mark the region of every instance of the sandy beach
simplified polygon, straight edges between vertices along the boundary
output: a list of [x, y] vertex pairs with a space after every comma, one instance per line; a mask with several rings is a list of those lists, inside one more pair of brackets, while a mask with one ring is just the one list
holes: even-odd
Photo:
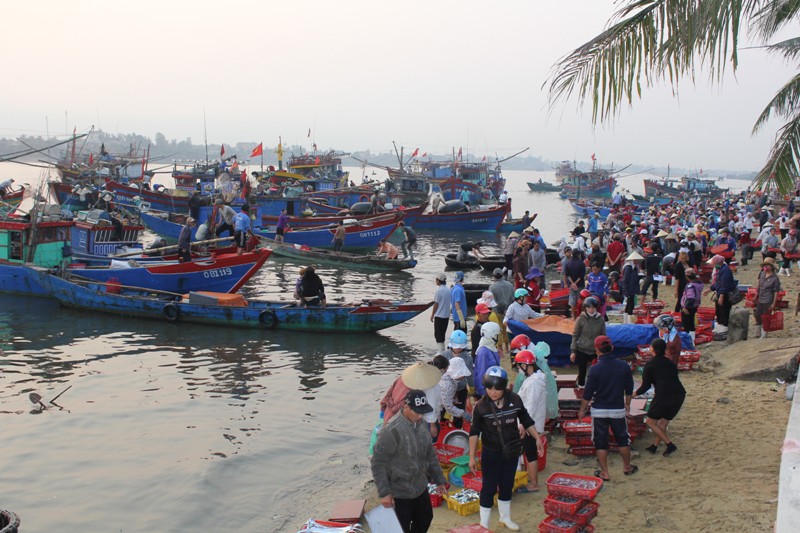
[[[776, 513], [780, 453], [791, 403], [785, 399], [784, 387], [768, 376], [761, 381], [744, 380], [733, 377], [777, 353], [788, 361], [798, 350], [798, 324], [794, 314], [798, 275], [780, 278], [793, 309], [785, 310], [785, 329], [764, 339], [753, 338], [755, 327], [751, 317], [751, 340], [729, 345], [724, 341], [699, 345], [703, 357], [695, 370], [680, 373], [688, 396], [679, 415], [670, 425], [670, 433], [679, 450], [669, 458], [642, 451], [653, 440], [650, 433], [634, 442], [634, 462], [639, 468], [638, 474], [623, 477], [621, 458], [612, 453], [609, 460], [612, 480], [606, 484], [596, 500], [601, 505], [594, 523], [598, 531], [631, 531], [645, 529], [656, 531], [772, 531]], [[594, 457], [574, 457], [568, 453], [563, 434], [557, 432], [551, 436], [546, 470], [540, 473], [541, 492], [530, 494], [515, 494], [512, 500], [512, 517], [524, 531], [534, 531], [545, 516], [542, 503], [546, 495], [545, 481], [554, 471], [591, 475], [597, 465]], [[443, 532], [454, 526], [478, 523], [478, 514], [462, 517], [443, 506], [435, 510], [431, 531]], [[760, 262], [756, 260], [734, 274], [740, 283], [754, 285]], [[372, 480], [366, 480], [359, 497], [367, 498], [367, 510], [379, 504]], [[674, 287], [662, 285], [660, 298], [674, 306]], [[492, 528], [498, 525], [496, 508], [492, 520]], [[711, 305], [707, 296], [702, 305]]]

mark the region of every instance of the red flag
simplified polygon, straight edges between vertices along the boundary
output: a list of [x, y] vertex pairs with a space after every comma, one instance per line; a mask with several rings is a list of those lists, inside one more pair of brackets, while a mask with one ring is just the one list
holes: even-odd
[[317, 150], [317, 146], [316, 143], [313, 143], [313, 150], [315, 151]]
[[423, 158], [427, 156], [427, 152], [426, 152], [424, 153], [423, 153], [421, 157], [423, 157]]
[[458, 157], [459, 159], [462, 158], [462, 149], [460, 146], [458, 153]]
[[315, 164], [318, 165], [320, 164], [320, 158], [318, 155], [315, 159]]
[[482, 159], [482, 161], [486, 162], [484, 161], [486, 161], [486, 156], [484, 155]]
[[411, 157], [416, 157], [418, 154], [419, 150], [417, 147], [413, 153], [412, 153]]
[[224, 157], [225, 152], [224, 145], [225, 144], [221, 145], [220, 156], [220, 158]]
[[93, 154], [90, 153], [89, 160], [88, 164], [91, 166], [92, 165], [94, 160], [93, 158]]
[[307, 137], [310, 138], [311, 134], [311, 128], [309, 128]]
[[255, 157], [263, 154], [263, 143], [259, 143], [259, 145], [254, 148], [252, 152], [250, 158]]
[[595, 154], [594, 152], [591, 156], [592, 161], [595, 161], [596, 159]]

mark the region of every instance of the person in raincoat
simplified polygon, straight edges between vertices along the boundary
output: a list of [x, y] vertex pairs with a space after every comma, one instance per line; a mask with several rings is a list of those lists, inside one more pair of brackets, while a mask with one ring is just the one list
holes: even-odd
[[550, 345], [543, 341], [535, 344], [532, 350], [536, 358], [536, 363], [543, 373], [547, 383], [547, 420], [554, 420], [558, 415], [558, 390], [556, 380], [548, 364], [547, 359], [551, 352]]

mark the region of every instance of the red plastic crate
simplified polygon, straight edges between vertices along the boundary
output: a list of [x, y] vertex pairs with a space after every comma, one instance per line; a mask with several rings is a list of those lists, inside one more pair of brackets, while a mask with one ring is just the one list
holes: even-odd
[[678, 362], [677, 366], [679, 371], [688, 371], [692, 370], [695, 363], [693, 362]]
[[429, 494], [430, 499], [432, 507], [436, 508], [440, 506], [441, 506], [442, 502], [443, 502], [443, 498], [441, 495], [437, 494]]
[[446, 444], [438, 444], [435, 448], [438, 458], [440, 464], [447, 464], [453, 459], [461, 456], [466, 454], [465, 450], [459, 447], [454, 446]]
[[565, 434], [569, 436], [584, 436], [588, 435], [591, 436], [592, 432], [592, 422], [591, 417], [585, 417], [579, 420], [578, 419], [566, 421], [561, 424], [561, 426]]
[[640, 305], [645, 309], [652, 310], [658, 309], [659, 311], [663, 310], [666, 305], [666, 302], [662, 300], [655, 300], [648, 302], [644, 302]]
[[545, 513], [550, 516], [563, 517], [570, 516], [576, 513], [588, 503], [586, 499], [564, 496], [548, 495], [543, 502]]
[[707, 321], [713, 321], [716, 315], [716, 311], [715, 307], [699, 307], [697, 310], [697, 316], [702, 318]]
[[585, 435], [575, 436], [567, 435], [565, 439], [566, 444], [570, 446], [592, 446], [593, 444], [591, 435]]
[[[574, 522], [551, 516], [541, 522], [538, 527], [538, 531], [541, 533], [589, 533], [593, 533], [595, 528], [590, 524], [585, 526]], [[556, 525], [557, 521], [563, 521], [571, 525], [568, 527], [561, 527]]]
[[697, 362], [700, 360], [701, 356], [700, 352], [695, 350], [682, 350], [678, 359], [682, 362]]
[[577, 456], [588, 456], [596, 454], [596, 449], [592, 446], [570, 446], [567, 451], [570, 454]]
[[599, 504], [595, 502], [588, 502], [586, 505], [568, 519], [584, 526], [589, 524], [598, 514]]
[[462, 479], [464, 488], [474, 490], [480, 492], [482, 487], [482, 474], [479, 472], [474, 474], [470, 472], [462, 475]]
[[593, 500], [602, 487], [604, 481], [598, 477], [590, 476], [584, 476], [561, 472], [555, 472], [547, 479], [546, 483], [549, 495], [558, 495]]

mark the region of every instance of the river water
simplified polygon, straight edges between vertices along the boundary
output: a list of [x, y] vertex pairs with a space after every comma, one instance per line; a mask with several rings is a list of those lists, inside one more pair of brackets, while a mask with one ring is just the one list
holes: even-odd
[[[237, 330], [128, 319], [63, 309], [51, 300], [0, 295], [0, 417], [2, 444], [0, 506], [20, 514], [24, 531], [186, 531], [295, 532], [308, 517], [325, 518], [335, 501], [354, 497], [370, 475], [366, 449], [378, 411], [377, 402], [402, 369], [414, 361], [429, 359], [436, 350], [428, 311], [409, 322], [375, 334], [346, 335]], [[368, 273], [319, 267], [329, 300], [350, 302], [375, 297], [427, 302], [433, 298], [435, 275], [444, 269], [443, 255], [467, 240], [483, 239], [499, 247], [501, 236], [431, 232], [419, 234], [418, 266], [409, 273]], [[505, 171], [516, 217], [526, 209], [539, 214], [536, 223], [547, 242], [554, 242], [577, 221], [568, 203], [553, 193], [530, 193], [525, 182], [553, 178], [553, 172]], [[247, 296], [290, 299], [299, 264], [293, 260], [273, 257], [244, 289]], [[18, 183], [35, 181], [42, 176], [37, 169], [0, 163], [0, 180], [15, 176]], [[29, 392], [39, 392], [46, 402], [70, 387], [52, 406], [42, 412], [29, 401]], [[620, 183], [634, 192], [642, 192], [641, 176], [631, 176]], [[489, 281], [488, 272], [466, 272], [466, 282]]]

